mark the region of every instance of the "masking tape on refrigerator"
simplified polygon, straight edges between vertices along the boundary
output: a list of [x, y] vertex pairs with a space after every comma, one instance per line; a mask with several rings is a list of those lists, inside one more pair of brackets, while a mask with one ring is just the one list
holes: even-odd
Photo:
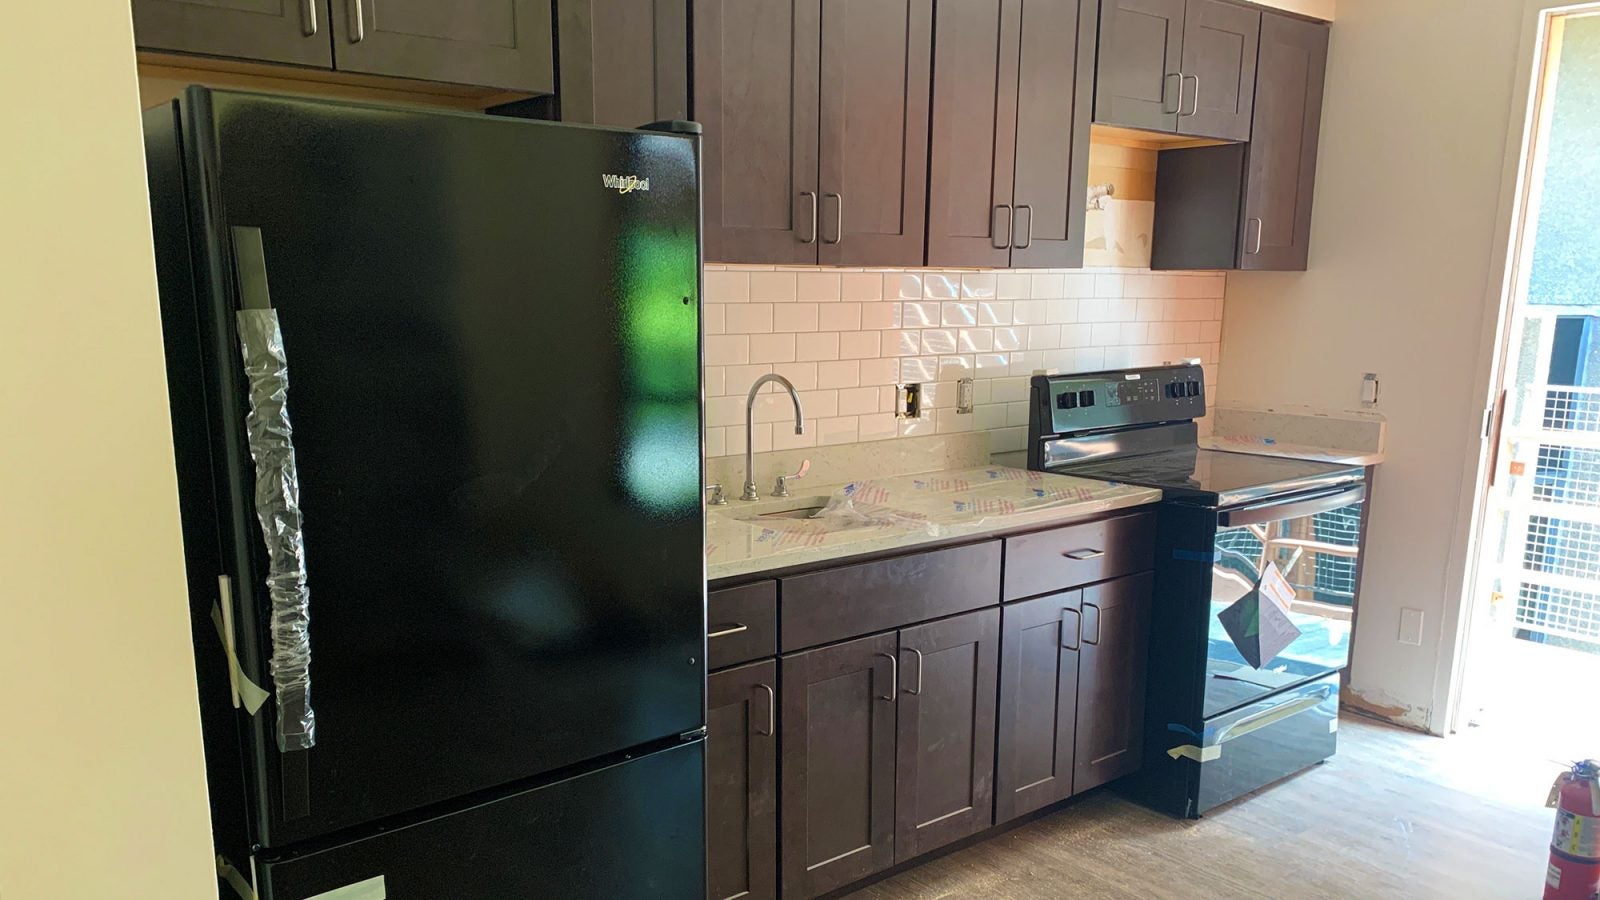
[[215, 861], [219, 878], [229, 885], [241, 900], [258, 900], [258, 896], [245, 875], [232, 865], [222, 855], [217, 855]]
[[315, 719], [310, 700], [309, 602], [297, 470], [287, 406], [288, 370], [277, 313], [275, 309], [242, 309], [237, 314], [242, 356], [248, 382], [249, 404], [246, 420], [249, 447], [255, 469], [254, 500], [268, 556], [267, 586], [270, 603], [269, 632], [272, 646], [269, 664], [277, 710], [277, 735], [280, 751], [306, 750], [315, 744]]
[[222, 605], [214, 604], [212, 610], [211, 617], [223, 646], [229, 669], [230, 684], [233, 690], [234, 708], [243, 708], [250, 715], [255, 715], [268, 698], [269, 694], [244, 675], [237, 657], [232, 629], [225, 619]]

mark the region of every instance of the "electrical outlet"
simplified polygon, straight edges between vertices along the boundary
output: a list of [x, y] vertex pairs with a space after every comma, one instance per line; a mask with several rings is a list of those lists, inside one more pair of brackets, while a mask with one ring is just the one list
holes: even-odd
[[1380, 384], [1378, 373], [1364, 373], [1361, 388], [1361, 404], [1365, 407], [1374, 407], [1378, 405]]
[[1414, 646], [1421, 646], [1423, 642], [1424, 613], [1421, 609], [1409, 608], [1402, 608], [1400, 612], [1400, 622], [1398, 638], [1399, 643]]
[[972, 414], [974, 410], [974, 397], [975, 385], [972, 377], [958, 379], [957, 388], [956, 413], [961, 414]]

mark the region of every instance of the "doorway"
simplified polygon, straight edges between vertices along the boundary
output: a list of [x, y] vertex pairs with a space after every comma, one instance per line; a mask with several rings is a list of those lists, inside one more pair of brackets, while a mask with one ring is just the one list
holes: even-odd
[[1499, 388], [1490, 427], [1489, 474], [1477, 535], [1477, 552], [1457, 730], [1477, 730], [1559, 762], [1600, 753], [1600, 717], [1592, 714], [1600, 684], [1600, 207], [1594, 200], [1600, 193], [1600, 3], [1544, 13], [1520, 213], [1514, 226], [1511, 288], [1500, 347]]

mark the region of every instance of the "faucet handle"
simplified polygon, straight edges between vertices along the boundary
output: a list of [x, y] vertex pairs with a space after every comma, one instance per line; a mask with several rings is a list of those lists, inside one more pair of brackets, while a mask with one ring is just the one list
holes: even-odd
[[724, 492], [723, 486], [719, 483], [714, 483], [704, 487], [702, 492], [710, 495], [706, 505], [713, 506], [723, 506], [727, 505], [727, 501]]
[[811, 464], [809, 459], [803, 459], [798, 470], [794, 474], [778, 476], [773, 496], [780, 497], [789, 497], [788, 482], [803, 478], [808, 474]]

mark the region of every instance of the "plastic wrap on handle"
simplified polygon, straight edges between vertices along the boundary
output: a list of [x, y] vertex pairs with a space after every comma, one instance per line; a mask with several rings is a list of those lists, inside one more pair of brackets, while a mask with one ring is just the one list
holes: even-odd
[[248, 381], [249, 409], [246, 418], [249, 448], [255, 467], [254, 501], [268, 556], [267, 586], [269, 595], [271, 652], [269, 666], [276, 698], [278, 743], [281, 751], [307, 750], [315, 744], [315, 718], [310, 699], [309, 597], [296, 463], [287, 408], [288, 370], [277, 313], [271, 309], [248, 309], [237, 312], [243, 362]]

